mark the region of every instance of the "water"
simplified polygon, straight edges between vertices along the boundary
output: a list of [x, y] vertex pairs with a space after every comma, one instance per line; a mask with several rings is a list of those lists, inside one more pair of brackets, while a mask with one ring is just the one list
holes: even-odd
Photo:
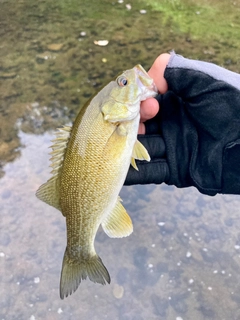
[[[151, 22], [164, 17], [160, 13], [141, 3], [132, 4], [132, 10], [127, 10], [124, 4], [103, 1], [105, 9], [80, 2], [79, 6], [72, 0], [67, 7], [64, 2], [22, 2], [0, 1], [1, 40], [0, 79], [1, 84], [0, 95], [0, 157], [1, 161], [0, 198], [1, 203], [0, 238], [0, 320], [69, 319], [162, 319], [167, 320], [240, 319], [240, 240], [239, 197], [219, 195], [213, 198], [202, 195], [193, 188], [179, 189], [165, 185], [124, 187], [121, 193], [125, 207], [133, 219], [134, 232], [130, 237], [122, 239], [110, 239], [99, 229], [96, 241], [96, 247], [111, 275], [112, 281], [110, 285], [102, 286], [84, 281], [75, 294], [62, 301], [59, 297], [59, 282], [62, 260], [66, 242], [64, 217], [56, 210], [37, 200], [35, 196], [36, 189], [49, 178], [49, 146], [53, 137], [53, 130], [61, 124], [72, 122], [80, 105], [85, 102], [100, 86], [123, 69], [140, 62], [147, 68], [159, 52], [172, 49], [190, 56], [218, 62], [238, 72], [239, 62], [235, 56], [237, 45], [228, 50], [229, 62], [220, 53], [211, 51], [217, 38], [213, 37], [210, 48], [207, 42], [191, 39], [185, 34], [177, 33], [173, 25], [171, 30], [166, 26], [159, 29], [159, 24]], [[110, 44], [104, 48], [94, 45], [93, 40], [108, 39]], [[106, 19], [107, 10], [111, 15], [118, 13], [119, 19]], [[147, 14], [140, 14], [139, 9], [147, 9]], [[208, 48], [212, 53], [204, 53]]]
[[40, 135], [33, 135], [20, 132], [19, 136], [21, 144], [25, 145], [21, 157], [5, 166], [5, 175], [0, 181], [1, 217], [0, 252], [1, 284], [0, 319], [158, 319], [175, 319], [180, 316], [184, 319], [239, 319], [240, 286], [240, 241], [239, 196], [219, 196], [212, 198], [201, 195], [195, 189], [181, 190], [166, 186], [124, 187], [121, 193], [126, 208], [133, 219], [134, 233], [126, 239], [110, 239], [100, 229], [97, 237], [96, 248], [110, 272], [112, 280], [111, 284], [104, 287], [86, 281], [82, 283], [76, 293], [63, 301], [59, 298], [59, 281], [62, 259], [66, 243], [64, 217], [56, 210], [36, 200], [34, 193], [38, 186], [49, 178], [48, 161], [48, 147], [53, 136], [50, 132]]

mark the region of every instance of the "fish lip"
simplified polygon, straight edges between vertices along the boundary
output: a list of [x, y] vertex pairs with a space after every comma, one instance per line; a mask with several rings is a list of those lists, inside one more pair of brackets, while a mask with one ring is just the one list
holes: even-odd
[[158, 93], [158, 90], [156, 85], [153, 79], [149, 76], [149, 79], [153, 81], [152, 82], [150, 86], [145, 86], [138, 77], [137, 80], [137, 81], [142, 90], [141, 89], [141, 93], [139, 95], [144, 97], [143, 99], [139, 99], [139, 97], [137, 98], [141, 101], [143, 101], [151, 97], [155, 97]]
[[150, 87], [145, 87], [145, 91], [144, 89], [142, 95], [146, 97], [143, 99], [141, 99], [141, 101], [145, 101], [147, 99], [152, 97], [156, 97], [157, 93], [158, 95], [158, 90], [156, 84], [155, 86], [154, 80], [152, 84]]
[[[142, 102], [148, 98], [156, 96], [158, 93], [158, 89], [152, 77], [150, 77], [150, 76], [142, 66], [138, 64], [134, 67], [135, 75], [136, 73], [136, 78], [138, 85], [142, 90], [141, 95], [145, 96], [145, 99], [141, 99]], [[149, 85], [144, 84], [141, 80], [141, 76], [144, 75], [144, 78], [147, 78], [150, 83]]]

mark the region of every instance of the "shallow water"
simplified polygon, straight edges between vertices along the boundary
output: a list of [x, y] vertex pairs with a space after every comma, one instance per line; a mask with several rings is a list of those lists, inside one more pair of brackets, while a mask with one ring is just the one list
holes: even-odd
[[184, 319], [239, 319], [240, 287], [240, 225], [239, 210], [240, 200], [238, 196], [217, 196], [213, 198], [201, 195], [195, 189], [181, 190], [166, 186], [124, 187], [121, 193], [125, 206], [133, 219], [134, 233], [126, 239], [110, 239], [100, 229], [97, 237], [96, 248], [111, 274], [112, 281], [110, 285], [102, 286], [85, 281], [80, 286], [76, 293], [62, 302], [59, 297], [59, 279], [63, 253], [66, 246], [64, 217], [56, 210], [36, 200], [34, 193], [38, 186], [49, 178], [48, 165], [48, 147], [53, 136], [49, 133], [37, 136], [20, 132], [20, 141], [24, 146], [21, 157], [14, 162], [5, 166], [5, 175], [0, 181], [1, 217], [0, 252], [1, 273], [0, 278], [1, 284], [0, 319], [178, 319], [177, 317]]
[[[236, 71], [240, 69], [236, 52], [239, 48], [234, 40], [224, 38], [219, 42], [213, 37], [210, 44], [204, 39], [196, 39], [189, 34], [180, 33], [174, 24], [169, 28], [169, 19], [159, 29], [159, 22], [165, 17], [163, 12], [153, 10], [143, 2], [135, 2], [131, 10], [127, 10], [124, 3], [106, 1], [96, 9], [96, 3], [87, 4], [82, 1], [70, 1], [67, 7], [65, 2], [42, 1], [35, 3], [28, 1], [13, 2], [0, 0], [1, 29], [0, 52], [0, 158], [1, 162], [0, 197], [0, 320], [51, 319], [164, 319], [169, 320], [240, 319], [240, 200], [238, 196], [221, 196], [209, 197], [202, 195], [193, 188], [182, 190], [164, 185], [124, 187], [121, 192], [124, 205], [133, 219], [134, 233], [126, 239], [110, 239], [99, 229], [96, 241], [97, 251], [110, 272], [112, 280], [111, 285], [101, 286], [85, 281], [80, 286], [77, 292], [63, 301], [59, 297], [59, 279], [66, 242], [64, 217], [56, 210], [37, 200], [35, 196], [36, 189], [49, 178], [49, 149], [55, 128], [64, 123], [70, 123], [74, 118], [80, 106], [104, 83], [124, 69], [141, 62], [147, 69], [159, 52], [173, 49], [187, 56], [217, 62]], [[93, 40], [108, 39], [110, 44], [105, 47], [95, 46]], [[139, 9], [147, 9], [147, 14], [140, 14]], [[119, 18], [113, 19], [117, 13]]]

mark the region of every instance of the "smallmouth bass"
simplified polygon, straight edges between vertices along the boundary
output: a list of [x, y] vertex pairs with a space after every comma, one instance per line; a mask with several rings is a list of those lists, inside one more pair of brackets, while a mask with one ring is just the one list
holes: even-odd
[[96, 253], [94, 246], [94, 240], [100, 224], [105, 232], [109, 237], [124, 237], [130, 235], [133, 230], [131, 219], [124, 208], [118, 195], [124, 183], [130, 164], [137, 170], [135, 159], [151, 161], [146, 149], [137, 139], [140, 116], [140, 102], [157, 94], [156, 86], [145, 70], [139, 64], [133, 68], [122, 73], [116, 80], [112, 81], [93, 97], [80, 111], [72, 127], [62, 127], [56, 134], [51, 154], [52, 177], [37, 190], [36, 195], [39, 199], [60, 210], [66, 219], [67, 233], [67, 245], [63, 260], [60, 284], [60, 294], [61, 300], [73, 293], [78, 287], [81, 281], [88, 277], [91, 281], [102, 284], [110, 283], [110, 276], [100, 257]]

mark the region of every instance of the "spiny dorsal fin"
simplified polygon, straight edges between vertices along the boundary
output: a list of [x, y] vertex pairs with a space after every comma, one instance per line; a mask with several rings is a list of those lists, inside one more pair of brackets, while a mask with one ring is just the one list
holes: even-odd
[[39, 199], [61, 211], [59, 200], [60, 196], [59, 195], [59, 174], [61, 170], [63, 159], [64, 159], [65, 151], [69, 138], [71, 131], [71, 126], [66, 126], [58, 129], [59, 131], [55, 133], [56, 139], [53, 140], [54, 144], [51, 147], [53, 151], [49, 153], [53, 156], [50, 158], [52, 170], [52, 176], [47, 182], [40, 186], [36, 193], [36, 195]]
[[112, 212], [103, 220], [102, 225], [103, 229], [108, 236], [114, 238], [119, 238], [128, 236], [132, 233], [133, 229], [133, 227], [132, 222], [130, 217], [123, 206], [120, 202], [122, 200], [118, 196], [118, 200]]
[[150, 157], [147, 150], [146, 149], [137, 139], [136, 141], [133, 149], [131, 161], [131, 165], [137, 170], [138, 170], [138, 168], [136, 164], [135, 159], [139, 160], [143, 160], [150, 161]]

